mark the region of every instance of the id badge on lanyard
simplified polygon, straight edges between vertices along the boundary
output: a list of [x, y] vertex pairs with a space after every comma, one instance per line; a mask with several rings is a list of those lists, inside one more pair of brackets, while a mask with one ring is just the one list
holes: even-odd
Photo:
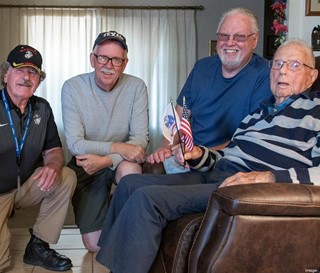
[[30, 124], [31, 116], [31, 105], [29, 101], [28, 104], [28, 110], [29, 110], [26, 123], [24, 129], [23, 135], [19, 145], [19, 143], [14, 126], [13, 120], [11, 114], [10, 109], [5, 93], [4, 89], [2, 89], [2, 95], [3, 101], [9, 121], [13, 138], [15, 143], [16, 150], [17, 172], [17, 184], [18, 190], [20, 190], [21, 182], [20, 171], [21, 173], [21, 155], [26, 139], [28, 129]]

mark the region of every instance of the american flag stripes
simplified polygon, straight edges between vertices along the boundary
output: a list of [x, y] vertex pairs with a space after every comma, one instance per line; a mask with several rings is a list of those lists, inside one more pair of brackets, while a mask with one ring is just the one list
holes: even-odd
[[191, 151], [194, 145], [193, 140], [191, 128], [188, 117], [188, 111], [187, 106], [185, 102], [185, 97], [183, 97], [183, 108], [182, 117], [180, 125], [181, 140], [185, 145], [186, 148], [190, 151]]

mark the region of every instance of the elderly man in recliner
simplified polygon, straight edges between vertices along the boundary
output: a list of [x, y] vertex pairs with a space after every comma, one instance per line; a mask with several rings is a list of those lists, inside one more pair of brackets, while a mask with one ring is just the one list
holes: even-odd
[[263, 102], [260, 108], [255, 111], [244, 119], [234, 134], [228, 147], [220, 151], [214, 151], [202, 146], [196, 146], [182, 156], [181, 151], [176, 149], [177, 160], [182, 163], [185, 159], [194, 170], [189, 173], [166, 175], [129, 175], [123, 178], [116, 189], [102, 232], [99, 243], [101, 248], [97, 255], [97, 260], [115, 273], [146, 273], [150, 268], [159, 248], [163, 228], [171, 221], [190, 213], [205, 212], [211, 193], [219, 187], [250, 183], [272, 183], [276, 182], [318, 184], [320, 180], [320, 134], [320, 91], [315, 92], [310, 91], [310, 87], [317, 77], [318, 71], [314, 68], [315, 64], [313, 53], [310, 47], [301, 40], [293, 39], [282, 44], [278, 49], [272, 61], [270, 61], [271, 73], [270, 81], [273, 97]]

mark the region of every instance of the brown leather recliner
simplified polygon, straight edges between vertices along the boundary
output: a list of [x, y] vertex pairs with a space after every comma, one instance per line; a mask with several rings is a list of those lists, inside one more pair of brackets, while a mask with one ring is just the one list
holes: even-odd
[[[212, 194], [207, 211], [203, 214], [193, 214], [185, 216], [172, 222], [164, 229], [160, 249], [149, 273], [260, 273], [286, 272], [295, 273], [307, 272], [320, 273], [320, 237], [318, 233], [320, 229], [320, 187], [308, 185], [298, 185], [283, 183], [271, 183], [269, 184], [257, 184], [234, 186], [219, 189]], [[145, 164], [144, 173], [165, 173], [162, 164]], [[320, 90], [320, 55], [316, 59], [316, 67], [319, 71], [318, 79], [312, 85], [311, 90]]]
[[149, 273], [225, 273], [263, 273], [288, 272], [293, 273], [310, 272], [319, 273], [320, 267], [320, 187], [309, 185], [301, 185], [285, 183], [267, 183], [265, 184], [250, 184], [221, 188], [212, 193], [207, 210], [204, 214], [188, 215], [171, 222], [164, 230], [160, 249]]

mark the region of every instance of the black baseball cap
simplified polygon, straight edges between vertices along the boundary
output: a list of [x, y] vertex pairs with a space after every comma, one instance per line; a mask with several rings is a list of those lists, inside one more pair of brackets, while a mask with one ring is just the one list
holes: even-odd
[[28, 45], [17, 45], [9, 54], [7, 60], [13, 68], [28, 67], [32, 67], [37, 70], [37, 72], [41, 75], [45, 74], [43, 73], [41, 69], [42, 69], [42, 57], [39, 51], [38, 51], [34, 48]]
[[93, 50], [95, 46], [100, 44], [108, 40], [113, 40], [119, 42], [123, 49], [128, 50], [128, 47], [126, 43], [126, 38], [121, 34], [115, 31], [106, 31], [108, 32], [103, 32], [99, 34], [94, 43], [93, 48]]

